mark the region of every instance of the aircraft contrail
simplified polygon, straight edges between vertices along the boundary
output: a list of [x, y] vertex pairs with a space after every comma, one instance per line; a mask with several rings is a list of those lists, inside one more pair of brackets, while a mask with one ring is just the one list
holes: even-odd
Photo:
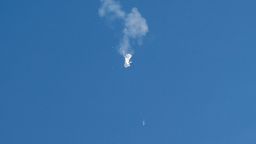
[[132, 47], [134, 44], [132, 41], [138, 42], [139, 41], [147, 34], [148, 30], [148, 26], [145, 18], [141, 16], [141, 15], [137, 8], [132, 8], [131, 12], [130, 13], [126, 13], [122, 8], [119, 2], [118, 2], [114, 0], [101, 0], [101, 6], [99, 9], [99, 13], [100, 17], [113, 17], [114, 19], [118, 19], [122, 21], [124, 24], [123, 30], [123, 34], [122, 38], [120, 42], [120, 46], [119, 50], [120, 54], [124, 57], [124, 67], [126, 68], [130, 67], [131, 61], [131, 59], [134, 53]]

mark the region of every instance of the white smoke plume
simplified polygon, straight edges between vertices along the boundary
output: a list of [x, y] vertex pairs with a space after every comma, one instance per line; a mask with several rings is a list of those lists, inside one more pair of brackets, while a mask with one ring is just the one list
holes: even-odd
[[120, 53], [124, 58], [124, 67], [126, 68], [130, 67], [132, 57], [134, 52], [132, 48], [132, 47], [134, 43], [132, 41], [138, 42], [139, 41], [147, 34], [148, 30], [148, 26], [146, 20], [141, 15], [137, 8], [132, 8], [131, 12], [130, 13], [126, 13], [122, 8], [119, 2], [118, 2], [114, 0], [101, 0], [102, 5], [101, 6], [99, 10], [99, 13], [100, 17], [107, 17], [111, 16], [117, 19], [120, 19], [124, 24], [123, 32], [123, 36], [120, 43], [120, 47], [119, 51]]

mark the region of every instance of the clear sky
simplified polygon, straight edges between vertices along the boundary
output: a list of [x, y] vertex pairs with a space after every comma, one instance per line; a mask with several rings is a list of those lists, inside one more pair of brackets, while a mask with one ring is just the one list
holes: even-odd
[[133, 65], [127, 69], [123, 69], [123, 58], [118, 52], [118, 46], [121, 36], [121, 26], [99, 17], [98, 12], [100, 5], [100, 0], [46, 0], [42, 1], [28, 0], [1, 0], [0, 6], [0, 144], [7, 144], [256, 144], [256, 28], [255, 9], [256, 1], [252, 0], [131, 0], [120, 0], [124, 10], [128, 12], [135, 6], [147, 21], [149, 29], [147, 36], [143, 40], [143, 45], [134, 48]]

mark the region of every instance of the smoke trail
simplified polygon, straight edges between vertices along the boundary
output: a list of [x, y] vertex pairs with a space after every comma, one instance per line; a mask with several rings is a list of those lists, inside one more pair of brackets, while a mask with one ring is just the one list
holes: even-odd
[[141, 15], [137, 8], [132, 8], [131, 12], [127, 14], [124, 10], [122, 10], [120, 3], [114, 0], [101, 0], [102, 5], [99, 10], [99, 15], [102, 17], [106, 17], [111, 16], [124, 22], [123, 35], [122, 39], [121, 39], [119, 52], [124, 58], [124, 66], [125, 68], [129, 67], [131, 63], [131, 59], [134, 53], [132, 47], [134, 43], [131, 42], [133, 41], [137, 42], [140, 40], [147, 34], [148, 30], [148, 26], [146, 20]]

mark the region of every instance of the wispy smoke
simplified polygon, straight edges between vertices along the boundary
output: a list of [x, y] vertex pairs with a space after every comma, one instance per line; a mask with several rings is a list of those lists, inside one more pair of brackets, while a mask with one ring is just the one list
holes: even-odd
[[102, 17], [107, 17], [111, 16], [124, 22], [123, 35], [123, 36], [120, 43], [120, 47], [119, 51], [122, 56], [123, 54], [124, 60], [124, 66], [125, 68], [129, 67], [131, 63], [131, 59], [134, 52], [132, 48], [134, 42], [131, 41], [133, 41], [137, 42], [141, 40], [143, 36], [147, 35], [148, 30], [148, 26], [146, 20], [141, 15], [137, 9], [138, 8], [132, 8], [131, 12], [130, 13], [126, 13], [122, 8], [119, 2], [118, 2], [114, 0], [101, 0], [102, 5], [99, 10], [99, 15]]

